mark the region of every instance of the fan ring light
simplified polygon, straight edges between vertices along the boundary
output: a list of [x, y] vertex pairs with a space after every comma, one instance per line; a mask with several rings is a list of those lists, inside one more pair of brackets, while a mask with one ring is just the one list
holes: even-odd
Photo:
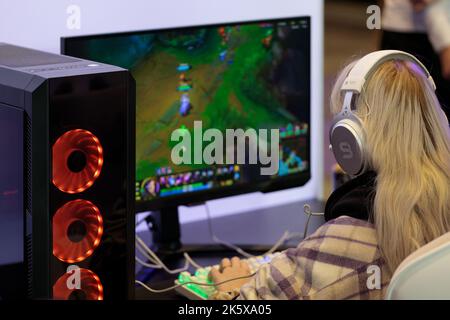
[[103, 232], [103, 220], [99, 209], [89, 201], [79, 199], [68, 202], [58, 209], [53, 218], [53, 253], [55, 257], [64, 262], [71, 263], [79, 262], [90, 256], [99, 245]]
[[103, 300], [103, 287], [99, 278], [95, 273], [87, 269], [81, 268], [77, 270], [80, 272], [80, 289], [68, 289], [68, 282], [69, 278], [74, 274], [70, 273], [66, 273], [59, 278], [53, 286], [53, 298], [59, 300], [66, 300], [77, 299], [77, 298], [85, 300]]
[[53, 146], [52, 155], [53, 158], [52, 163], [53, 164], [52, 173], [53, 177], [52, 182], [60, 191], [73, 194], [82, 192], [92, 186], [95, 181], [99, 176], [103, 165], [103, 149], [99, 140], [96, 136], [87, 130], [79, 129], [75, 129], [66, 132], [61, 136], [57, 140]]

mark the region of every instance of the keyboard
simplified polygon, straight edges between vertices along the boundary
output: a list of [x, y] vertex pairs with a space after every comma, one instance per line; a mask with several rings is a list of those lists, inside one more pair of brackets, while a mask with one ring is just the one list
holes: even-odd
[[[186, 271], [180, 273], [177, 280], [176, 279], [174, 284], [181, 285], [175, 289], [178, 293], [186, 297], [191, 300], [207, 300], [210, 296], [216, 292], [216, 288], [213, 286], [205, 286], [194, 284], [187, 284], [183, 285], [185, 283], [191, 282], [196, 282], [208, 284], [214, 284], [209, 278], [209, 274], [212, 268], [220, 266], [218, 265], [214, 265], [195, 270], [197, 271], [193, 274]], [[273, 258], [277, 256], [280, 253], [278, 252], [271, 254], [244, 259], [242, 260], [248, 263], [251, 274], [255, 273], [261, 265], [271, 262]]]

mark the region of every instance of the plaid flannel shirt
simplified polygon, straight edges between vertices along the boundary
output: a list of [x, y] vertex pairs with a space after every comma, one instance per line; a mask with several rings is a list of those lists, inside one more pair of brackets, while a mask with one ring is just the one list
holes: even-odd
[[371, 223], [346, 216], [342, 216], [323, 225], [310, 236], [301, 242], [297, 248], [288, 249], [273, 259], [270, 264], [263, 265], [249, 283], [242, 287], [238, 299], [363, 299], [383, 299], [391, 276], [380, 254], [378, 246], [374, 227]]

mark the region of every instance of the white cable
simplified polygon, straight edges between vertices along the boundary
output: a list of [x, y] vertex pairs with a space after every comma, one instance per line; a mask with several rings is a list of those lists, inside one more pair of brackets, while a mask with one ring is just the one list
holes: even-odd
[[296, 232], [298, 233], [290, 233], [290, 235], [286, 238], [286, 242], [293, 240], [297, 238], [300, 238], [300, 240], [304, 239], [304, 234], [302, 233]]
[[[214, 234], [212, 226], [212, 221], [209, 209], [208, 203], [206, 202], [205, 201], [205, 206], [207, 217], [209, 232], [212, 240], [217, 243], [236, 251], [237, 252], [243, 256], [247, 258], [253, 258], [258, 256], [254, 255], [253, 255], [247, 252], [235, 245], [229, 242], [220, 239]], [[276, 251], [286, 240], [289, 236], [290, 235], [289, 231], [285, 231], [285, 232], [272, 248], [262, 255], [267, 255], [272, 253]]]
[[136, 247], [140, 253], [152, 263], [155, 265], [159, 265], [157, 261], [146, 252], [146, 250], [144, 250], [144, 246], [143, 248], [140, 242], [136, 241]]
[[150, 268], [156, 269], [160, 269], [163, 268], [159, 265], [155, 265], [147, 263], [139, 258], [140, 257], [135, 257], [135, 260], [143, 266]]
[[202, 269], [204, 267], [202, 266], [197, 263], [191, 258], [187, 252], [184, 252], [183, 255], [185, 257], [186, 261], [187, 261], [193, 266], [198, 269]]
[[143, 241], [139, 236], [136, 236], [136, 240], [151, 257], [155, 260], [157, 264], [161, 266], [161, 268], [165, 270], [167, 273], [171, 274], [175, 274], [180, 273], [189, 269], [189, 263], [187, 260], [184, 267], [177, 269], [172, 270], [167, 267], [158, 257]]
[[[186, 260], [185, 267], [177, 270], [168, 270], [168, 267], [164, 268], [164, 264], [162, 262], [152, 250], [145, 244], [141, 238], [137, 239], [137, 235], [136, 242], [136, 248], [147, 258], [154, 264], [150, 264], [144, 261], [137, 257], [136, 256], [136, 261], [142, 265], [146, 267], [157, 269], [163, 269], [170, 273], [178, 273], [174, 271], [184, 272], [188, 270], [190, 265], [198, 269], [204, 268], [200, 264], [196, 263], [189, 255], [187, 252], [183, 253], [183, 255]], [[150, 253], [151, 251], [153, 254], [152, 256]]]
[[325, 213], [321, 212], [322, 213], [316, 212], [312, 212], [309, 204], [304, 204], [304, 210], [308, 210], [304, 213], [313, 216], [324, 216]]
[[303, 208], [304, 210], [304, 214], [308, 216], [305, 226], [304, 231], [303, 238], [304, 240], [307, 236], [307, 233], [311, 216], [322, 216], [325, 214], [323, 213], [315, 213], [311, 211], [311, 208], [309, 204], [304, 204]]
[[[171, 273], [175, 271], [183, 272], [188, 270], [190, 265], [198, 269], [204, 268], [200, 264], [196, 263], [189, 255], [187, 252], [183, 253], [183, 255], [186, 260], [184, 268], [176, 270], [168, 270], [168, 268], [163, 268], [165, 267], [163, 263], [151, 249], [144, 243], [142, 239], [137, 236], [136, 238], [137, 242], [137, 247], [140, 252], [154, 264], [149, 264], [136, 257], [136, 261], [137, 261], [142, 265], [147, 267], [159, 269], [163, 269], [168, 272]], [[153, 255], [148, 254], [147, 252], [153, 253]], [[142, 250], [145, 249], [146, 253]]]
[[157, 262], [149, 255], [147, 253], [140, 245], [137, 241], [136, 243], [136, 247], [140, 253], [152, 263], [156, 265], [159, 263]]
[[186, 260], [185, 266], [181, 268], [172, 270], [167, 267], [159, 258], [143, 241], [140, 237], [136, 236], [136, 239], [147, 253], [149, 254], [151, 258], [153, 258], [156, 263], [156, 264], [160, 265], [162, 269], [164, 269], [167, 273], [172, 274], [174, 274], [182, 272], [188, 270], [189, 266], [188, 262]]
[[210, 283], [203, 283], [191, 281], [187, 282], [180, 284], [182, 283], [167, 288], [161, 289], [154, 289], [150, 287], [144, 283], [138, 280], [135, 280], [135, 283], [140, 285], [149, 291], [153, 293], [162, 293], [170, 291], [182, 286], [188, 285], [189, 284], [193, 284], [203, 286], [212, 286], [214, 287], [219, 286], [223, 284], [237, 280], [249, 278], [254, 276], [257, 273], [255, 273], [245, 276], [238, 277], [230, 279], [217, 283], [214, 284]]

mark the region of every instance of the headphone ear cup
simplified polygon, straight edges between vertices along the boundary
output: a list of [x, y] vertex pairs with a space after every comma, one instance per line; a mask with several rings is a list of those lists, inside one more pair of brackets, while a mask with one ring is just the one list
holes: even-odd
[[360, 121], [355, 117], [351, 117], [349, 118], [344, 118], [337, 121], [332, 127], [330, 131], [330, 142], [333, 153], [337, 162], [346, 173], [350, 175], [358, 175], [364, 172], [365, 168], [365, 160], [363, 147], [364, 143], [364, 132]]

